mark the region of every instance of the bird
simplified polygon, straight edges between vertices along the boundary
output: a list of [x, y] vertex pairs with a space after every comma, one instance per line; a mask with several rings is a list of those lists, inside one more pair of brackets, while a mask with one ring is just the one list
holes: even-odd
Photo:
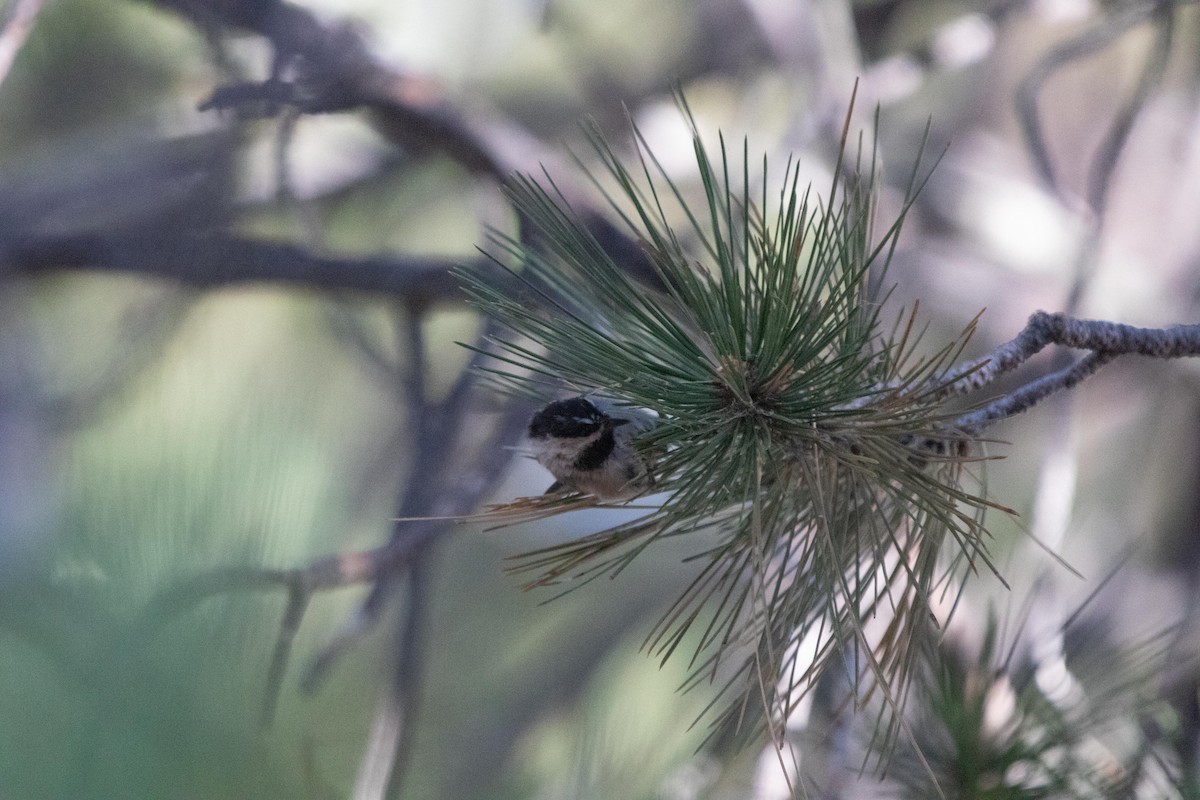
[[654, 482], [646, 461], [637, 452], [632, 443], [633, 438], [656, 425], [658, 415], [651, 410], [622, 404], [609, 398], [592, 395], [553, 401], [534, 414], [529, 424], [528, 435], [533, 455], [556, 479], [546, 493], [573, 491], [591, 495], [602, 500], [627, 500], [644, 493]]

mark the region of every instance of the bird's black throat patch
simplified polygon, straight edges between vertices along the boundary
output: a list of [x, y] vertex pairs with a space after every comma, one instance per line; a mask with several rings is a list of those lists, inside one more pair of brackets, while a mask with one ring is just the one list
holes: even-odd
[[575, 469], [582, 471], [592, 471], [600, 468], [611, 455], [615, 447], [615, 437], [612, 429], [607, 426], [596, 440], [583, 449], [573, 465]]

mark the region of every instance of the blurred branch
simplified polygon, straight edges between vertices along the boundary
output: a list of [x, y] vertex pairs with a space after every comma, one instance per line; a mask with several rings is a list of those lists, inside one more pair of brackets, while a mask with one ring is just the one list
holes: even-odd
[[[291, 244], [265, 241], [222, 230], [234, 211], [230, 176], [236, 131], [144, 144], [113, 157], [89, 151], [88, 163], [64, 168], [60, 159], [17, 180], [5, 180], [0, 196], [0, 267], [7, 273], [36, 275], [65, 270], [134, 273], [208, 289], [254, 281], [325, 289], [348, 289], [393, 294], [421, 304], [457, 297], [458, 283], [446, 272], [454, 263], [441, 259], [387, 256], [331, 257]], [[237, 109], [264, 102], [288, 108], [276, 153], [281, 190], [286, 192], [288, 179], [284, 148], [296, 113], [369, 110], [379, 131], [406, 151], [438, 152], [502, 185], [513, 172], [541, 173], [540, 166], [558, 160], [536, 138], [496, 115], [463, 112], [446, 100], [432, 80], [395, 71], [373, 59], [360, 36], [346, 28], [323, 25], [306, 9], [267, 0], [249, 3], [161, 0], [159, 4], [183, 13], [210, 34], [221, 26], [253, 30], [271, 40], [281, 60], [294, 65], [290, 83], [273, 76], [262, 84], [241, 84], [216, 90], [210, 106]], [[643, 281], [656, 284], [656, 274], [636, 241], [606, 220], [567, 179], [558, 186], [572, 199], [603, 247]]]
[[[443, 409], [430, 405], [426, 390], [425, 372], [427, 368], [422, 313], [411, 307], [404, 316], [404, 344], [408, 357], [399, 382], [404, 396], [408, 431], [413, 453], [409, 475], [401, 494], [397, 515], [401, 520], [430, 515], [429, 502], [439, 494], [437, 486], [430, 484], [452, 448], [447, 445], [439, 452], [430, 439], [435, 416], [443, 413]], [[387, 576], [381, 576], [358, 611], [348, 619], [312, 663], [301, 681], [305, 691], [314, 691], [324, 679], [337, 659], [371, 629], [378, 620], [394, 583]], [[423, 536], [410, 530], [406, 532], [415, 554], [422, 554], [444, 526], [433, 524], [427, 534]], [[402, 523], [398, 523], [392, 534], [392, 543], [400, 540]], [[459, 384], [469, 380], [465, 371], [459, 378]]]
[[405, 616], [398, 634], [393, 679], [385, 685], [377, 704], [365, 752], [358, 769], [353, 795], [358, 800], [395, 796], [403, 780], [411, 752], [425, 661], [425, 646], [428, 617], [428, 602], [430, 562], [427, 555], [415, 560], [408, 571]]
[[370, 550], [322, 557], [306, 566], [292, 569], [276, 569], [256, 567], [228, 567], [205, 572], [169, 587], [148, 602], [147, 609], [161, 625], [207, 599], [228, 593], [285, 590], [290, 594], [308, 594], [365, 583], [373, 579], [381, 570], [401, 561], [408, 553], [390, 552], [385, 546]]
[[6, 78], [17, 55], [33, 28], [34, 23], [43, 5], [43, 0], [17, 0], [11, 16], [0, 31], [0, 84]]
[[[342, 256], [323, 254], [310, 247], [249, 237], [226, 229], [237, 210], [231, 174], [238, 138], [237, 131], [218, 131], [211, 134], [162, 140], [124, 142], [117, 149], [103, 142], [88, 142], [86, 159], [74, 151], [56, 152], [53, 158], [0, 179], [0, 274], [37, 276], [73, 270], [143, 275], [206, 290], [250, 283], [266, 283], [326, 290], [355, 290], [390, 295], [423, 304], [460, 300], [458, 283], [448, 272], [462, 260], [387, 254]], [[286, 189], [286, 172], [280, 179]]]
[[[557, 165], [561, 158], [532, 134], [498, 114], [446, 96], [438, 83], [424, 75], [403, 73], [374, 58], [362, 37], [348, 27], [325, 25], [306, 9], [279, 0], [258, 0], [252, 13], [236, 2], [203, 3], [196, 0], [157, 0], [158, 4], [177, 11], [204, 25], [216, 24], [253, 31], [270, 41], [276, 52], [276, 64], [287, 63], [291, 70], [274, 69], [267, 81], [219, 87], [202, 107], [249, 113], [288, 105], [308, 114], [369, 110], [375, 129], [399, 147], [412, 152], [439, 152], [468, 170], [486, 176], [504, 186], [513, 174], [542, 175], [547, 168]], [[635, 239], [608, 222], [566, 171], [555, 170], [556, 188], [579, 212], [601, 244], [638, 279], [655, 286], [659, 277]]]
[[[376, 113], [377, 127], [401, 146], [444, 153], [467, 168], [503, 180], [516, 166], [499, 155], [493, 143], [485, 140], [459, 110], [443, 100], [436, 86], [428, 79], [401, 74], [373, 58], [360, 35], [347, 26], [326, 26], [308, 9], [278, 0], [257, 0], [253, 2], [202, 2], [198, 0], [158, 0], [157, 4], [173, 10], [206, 27], [225, 27], [251, 31], [269, 40], [276, 53], [271, 78], [261, 83], [243, 83], [219, 88], [202, 108], [250, 110], [292, 104], [308, 114], [367, 109]], [[291, 81], [278, 77], [290, 69]]]
[[[403, 381], [415, 451], [413, 466], [405, 486], [391, 545], [407, 544], [417, 554], [405, 570], [380, 575], [367, 599], [315, 659], [303, 678], [304, 690], [311, 691], [325, 678], [335, 661], [376, 624], [397, 578], [408, 578], [408, 608], [398, 639], [394, 678], [377, 705], [368, 745], [359, 767], [355, 798], [382, 797], [393, 793], [404, 777], [404, 764], [411, 747], [412, 714], [417, 705], [426, 607], [422, 592], [427, 580], [419, 573], [428, 568], [423, 558], [446, 528], [437, 518], [463, 515], [475, 507], [496, 480], [511, 454], [506, 447], [523, 433], [531, 410], [525, 402], [510, 400], [476, 453], [454, 446], [469, 409], [467, 402], [478, 379], [478, 368], [488, 358], [482, 350], [495, 332], [496, 322], [489, 320], [476, 340], [479, 348], [443, 400], [431, 404], [427, 394], [424, 338], [420, 315], [412, 309], [406, 316], [406, 340], [409, 357]], [[403, 520], [431, 514], [429, 522], [408, 523]]]
[[[393, 779], [398, 784], [403, 778], [405, 757], [410, 751], [424, 657], [424, 635], [427, 609], [428, 559], [433, 541], [432, 537], [420, 546], [416, 557], [405, 572], [408, 602], [403, 623], [398, 631], [392, 681], [385, 688], [377, 704], [364, 755], [360, 761], [354, 793], [355, 798], [383, 797]], [[400, 505], [401, 516], [423, 514], [422, 505], [441, 488], [427, 485], [430, 473], [426, 470], [436, 451], [431, 440], [433, 414], [427, 389], [427, 349], [424, 334], [424, 314], [411, 306], [403, 316], [402, 326], [408, 357], [403, 373], [402, 384], [409, 429], [412, 433], [414, 457]], [[377, 581], [362, 608], [378, 607], [391, 588], [390, 575]], [[460, 383], [474, 378], [464, 372], [459, 378]], [[348, 641], [344, 637], [338, 646], [344, 647]], [[356, 628], [363, 630], [356, 618]], [[379, 617], [376, 610], [370, 617]]]
[[865, 92], [887, 106], [912, 95], [932, 78], [945, 75], [979, 62], [994, 52], [998, 30], [1007, 18], [1028, 7], [1028, 0], [991, 0], [966, 4], [959, 15], [927, 32], [923, 38], [909, 47], [894, 52], [894, 40], [889, 34], [892, 20], [901, 4], [895, 3], [863, 4], [854, 2], [854, 15], [860, 46], [869, 59], [861, 70]]
[[227, 233], [155, 230], [149, 234], [126, 232], [31, 236], [9, 248], [6, 254], [9, 270], [32, 276], [69, 269], [135, 274], [171, 280], [197, 288], [210, 289], [252, 283], [271, 283], [312, 289], [365, 291], [400, 296], [415, 302], [432, 303], [460, 299], [458, 281], [449, 273], [459, 262], [449, 259], [407, 256], [325, 257], [296, 245], [264, 241]]
[[1163, 78], [1170, 55], [1175, 23], [1175, 0], [1157, 0], [1151, 13], [1155, 23], [1155, 39], [1150, 46], [1146, 61], [1134, 91], [1124, 106], [1119, 110], [1091, 164], [1086, 193], [1087, 202], [1097, 216], [1102, 218], [1106, 210], [1111, 179], [1120, 155], [1134, 123], [1144, 107], [1152, 91]]
[[435, 535], [427, 525], [424, 533], [408, 541], [394, 541], [374, 549], [322, 557], [302, 567], [281, 569], [236, 566], [210, 570], [169, 587], [147, 602], [142, 622], [134, 630], [142, 629], [148, 622], [151, 630], [159, 628], [208, 599], [232, 593], [285, 591], [287, 601], [269, 666], [261, 713], [262, 722], [266, 727], [272, 721], [293, 641], [311, 600], [316, 594], [345, 587], [370, 583], [386, 573], [405, 571], [420, 557], [426, 543]]
[[[1046, 84], [1059, 70], [1073, 62], [1104, 49], [1155, 13], [1162, 13], [1165, 6], [1167, 17], [1171, 16], [1169, 8], [1174, 3], [1157, 0], [1141, 4], [1122, 6], [1084, 33], [1052, 49], [1038, 60], [1018, 86], [1016, 92], [1017, 113], [1027, 146], [1040, 179], [1061, 199], [1069, 195], [1057, 180], [1053, 165], [1053, 160], [1045, 140], [1038, 101]], [[1142, 102], [1143, 80], [1131, 103], [1132, 115], [1129, 109], [1119, 116], [1108, 137], [1106, 146], [1101, 152], [1111, 151], [1111, 160], [1115, 161], [1131, 122]], [[1152, 54], [1151, 65], [1155, 58]]]

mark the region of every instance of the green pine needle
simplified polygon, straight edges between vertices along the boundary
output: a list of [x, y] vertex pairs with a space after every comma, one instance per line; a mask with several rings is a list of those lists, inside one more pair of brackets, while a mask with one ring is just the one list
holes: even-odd
[[[523, 241], [497, 234], [493, 270], [463, 274], [473, 301], [512, 330], [512, 336], [491, 343], [499, 365], [492, 374], [500, 388], [553, 398], [555, 389], [598, 393], [659, 412], [661, 423], [635, 441], [654, 473], [663, 502], [640, 519], [523, 556], [518, 568], [533, 575], [529, 585], [572, 585], [617, 572], [660, 537], [696, 535], [701, 571], [646, 640], [648, 649], [664, 659], [691, 641], [696, 678], [725, 681], [715, 718], [751, 735], [782, 722], [828, 665], [848, 669], [864, 696], [877, 687], [890, 699], [911, 669], [915, 640], [931, 623], [931, 606], [943, 596], [953, 599], [967, 573], [990, 568], [982, 517], [990, 501], [962, 485], [980, 450], [954, 429], [938, 391], [970, 332], [923, 358], [914, 314], [884, 328], [868, 288], [885, 271], [918, 180], [914, 171], [908, 201], [878, 242], [873, 240], [874, 154], [858, 155], [854, 170], [841, 163], [825, 196], [800, 186], [797, 165], [788, 163], [773, 195], [766, 162], [752, 181], [746, 144], [739, 162], [732, 162], [722, 139], [717, 160], [711, 159], [693, 125], [693, 145], [703, 196], [699, 202], [669, 178], [636, 131], [639, 163], [631, 171], [597, 132], [591, 141], [616, 189], [609, 202], [640, 243], [660, 281], [655, 289], [637, 283], [607, 254], [550, 179], [516, 178], [508, 191], [529, 227]], [[504, 520], [546, 516], [580, 505], [550, 496], [524, 499], [495, 511]], [[868, 636], [864, 627], [875, 617], [890, 620], [882, 635]], [[860, 663], [841, 662], [847, 652], [865, 654]], [[800, 661], [801, 641], [816, 660]]]

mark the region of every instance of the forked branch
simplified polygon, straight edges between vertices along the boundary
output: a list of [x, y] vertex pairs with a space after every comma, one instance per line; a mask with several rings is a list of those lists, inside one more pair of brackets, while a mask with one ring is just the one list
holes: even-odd
[[1092, 352], [1070, 366], [1035, 380], [958, 418], [955, 426], [966, 433], [977, 434], [992, 423], [1025, 411], [1052, 394], [1072, 388], [1118, 356], [1139, 355], [1165, 359], [1200, 355], [1200, 324], [1181, 325], [1164, 328], [1142, 328], [1100, 320], [1084, 320], [1057, 313], [1039, 311], [1032, 314], [1025, 328], [1012, 340], [996, 348], [983, 362], [973, 361], [952, 370], [944, 390], [946, 396], [971, 394], [989, 385], [999, 377], [1013, 371], [1048, 346], [1057, 345]]

